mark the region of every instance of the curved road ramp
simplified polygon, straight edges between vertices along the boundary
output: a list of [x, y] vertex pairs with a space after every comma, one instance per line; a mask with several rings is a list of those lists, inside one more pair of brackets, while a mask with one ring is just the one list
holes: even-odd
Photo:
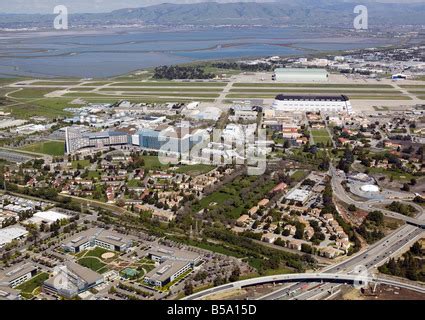
[[211, 288], [191, 295], [182, 299], [183, 300], [202, 300], [214, 295], [246, 287], [270, 283], [291, 282], [309, 282], [313, 281], [316, 282], [321, 281], [325, 282], [348, 283], [360, 286], [361, 287], [369, 283], [377, 283], [395, 286], [415, 291], [425, 294], [425, 287], [402, 282], [397, 280], [378, 277], [365, 276], [360, 274], [348, 274], [326, 273], [300, 273], [296, 274], [287, 274], [261, 277], [243, 280]]

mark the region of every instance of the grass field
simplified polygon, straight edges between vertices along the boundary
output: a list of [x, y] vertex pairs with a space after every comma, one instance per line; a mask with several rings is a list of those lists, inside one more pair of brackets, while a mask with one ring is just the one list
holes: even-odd
[[195, 165], [187, 165], [179, 167], [177, 171], [175, 172], [196, 176], [196, 175], [200, 175], [208, 172], [214, 169], [216, 167], [209, 165], [201, 164], [197, 164]]
[[144, 167], [149, 170], [155, 169], [159, 169], [170, 166], [168, 164], [166, 165], [163, 164], [159, 161], [158, 156], [142, 156], [142, 157], [144, 161]]
[[380, 168], [370, 167], [372, 168], [368, 168], [370, 174], [382, 174], [388, 176], [386, 177], [391, 177], [396, 180], [403, 181], [410, 181], [413, 177], [414, 176], [409, 173], [402, 172]]
[[412, 98], [408, 96], [404, 95], [393, 95], [389, 96], [385, 95], [378, 95], [368, 96], [357, 95], [350, 95], [349, 98], [353, 100], [412, 100]]
[[401, 92], [396, 90], [383, 90], [379, 91], [375, 90], [364, 90], [360, 89], [356, 90], [342, 89], [286, 89], [267, 89], [259, 88], [255, 89], [238, 88], [234, 89], [230, 89], [230, 92], [234, 93], [255, 94], [263, 94], [272, 93], [276, 94], [283, 93], [309, 93], [344, 94], [368, 94], [372, 95], [383, 94], [401, 94]]
[[89, 166], [90, 162], [89, 160], [88, 160], [80, 160], [76, 161], [72, 161], [72, 167], [73, 169], [77, 169], [79, 164], [82, 168], [88, 167], [86, 166]]
[[[130, 92], [134, 95], [134, 92], [159, 93], [181, 93], [185, 92], [189, 93], [206, 92], [221, 92], [223, 88], [186, 88], [176, 87], [170, 88], [148, 87], [119, 88], [113, 87], [107, 87], [99, 89], [100, 92], [105, 91], [119, 91]], [[79, 88], [74, 89], [79, 91]], [[89, 88], [84, 88], [87, 89], [91, 89]]]
[[15, 92], [8, 95], [11, 96], [9, 97], [20, 99], [33, 99], [44, 98], [44, 95], [47, 94], [56, 90], [60, 90], [60, 88], [51, 88], [47, 89], [39, 88], [41, 89], [33, 88], [27, 88]]
[[18, 286], [17, 289], [22, 291], [24, 293], [32, 294], [33, 291], [42, 285], [44, 281], [46, 281], [49, 277], [50, 276], [46, 273], [40, 273], [31, 279]]
[[408, 92], [414, 94], [425, 95], [425, 87], [424, 90], [408, 90]]
[[101, 256], [105, 253], [112, 252], [112, 251], [99, 247], [95, 247], [95, 248], [87, 252], [84, 257], [96, 257], [100, 259], [102, 259]]
[[101, 174], [99, 171], [89, 171], [88, 175], [88, 179], [91, 179], [96, 178], [96, 179], [100, 178]]
[[111, 82], [111, 85], [116, 86], [155, 86], [159, 87], [163, 86], [178, 87], [190, 87], [196, 86], [205, 87], [203, 86], [209, 87], [207, 86], [216, 87], [223, 87], [227, 84], [224, 82], [187, 82], [169, 81], [165, 81], [149, 82], [142, 81], [138, 82]]
[[68, 86], [72, 86], [77, 85], [81, 83], [80, 81], [72, 81], [62, 80], [59, 80], [55, 81], [37, 81], [31, 84], [36, 85], [49, 85]]
[[[402, 95], [354, 95], [350, 94], [349, 98], [353, 100], [410, 100], [412, 99], [408, 96]], [[274, 99], [276, 95], [277, 94], [255, 94], [257, 93], [249, 94], [243, 94], [237, 93], [239, 94], [232, 93], [234, 94], [227, 94], [226, 97], [228, 99], [248, 99], [252, 98], [257, 99]], [[287, 93], [291, 93], [289, 92], [284, 92]], [[305, 92], [308, 93], [308, 91]]]
[[96, 272], [98, 272], [106, 266], [106, 264], [101, 262], [97, 259], [92, 257], [86, 257], [79, 259], [77, 262], [81, 265], [92, 270]]
[[407, 89], [416, 89], [421, 88], [425, 89], [425, 85], [399, 85], [399, 87]]
[[71, 105], [68, 104], [72, 99], [58, 98], [45, 98], [39, 100], [24, 102], [21, 104], [15, 104], [10, 107], [5, 106], [3, 109], [6, 111], [11, 112], [13, 116], [22, 119], [27, 119], [33, 116], [43, 116], [52, 119], [58, 117], [66, 117], [71, 114], [63, 110]]
[[22, 150], [30, 152], [39, 153], [54, 156], [60, 156], [64, 155], [65, 146], [64, 142], [56, 141], [47, 141], [45, 142], [41, 142], [29, 145], [22, 147]]
[[[144, 97], [121, 97], [121, 99], [125, 98], [132, 103], [163, 103], [176, 102], [174, 103], [181, 102], [191, 102], [195, 99], [187, 98], [178, 98], [174, 97], [166, 98]], [[99, 97], [84, 97], [83, 99], [88, 102], [95, 103], [113, 103], [117, 102], [117, 96], [101, 96]], [[211, 102], [215, 100], [211, 98], [196, 98], [196, 101]]]
[[374, 88], [378, 89], [389, 88], [395, 88], [388, 84], [345, 84], [315, 83], [235, 83], [232, 87], [306, 87], [329, 88], [368, 88], [366, 89]]
[[329, 142], [331, 142], [331, 139], [326, 129], [312, 129], [311, 132], [312, 137], [315, 144], [319, 143], [323, 143], [326, 144]]
[[217, 93], [179, 93], [165, 92], [161, 94], [156, 93], [152, 92], [145, 92], [138, 94], [138, 92], [127, 92], [124, 90], [115, 89], [117, 90], [105, 92], [72, 92], [64, 94], [65, 97], [78, 97], [82, 98], [101, 97], [114, 97], [119, 100], [125, 97], [133, 98], [137, 98], [147, 96], [147, 97], [154, 96], [159, 96], [175, 98], [187, 97], [198, 98], [216, 98], [220, 95]]
[[307, 173], [305, 171], [299, 170], [297, 171], [295, 171], [291, 176], [291, 178], [298, 182], [299, 180], [300, 182], [303, 178], [307, 176]]
[[272, 189], [275, 184], [275, 181], [271, 180], [264, 181], [252, 188], [252, 185], [257, 182], [258, 177], [254, 176], [245, 176], [243, 177], [238, 177], [229, 184], [220, 188], [220, 189], [203, 198], [197, 203], [192, 206], [193, 210], [197, 212], [202, 209], [226, 208], [224, 215], [231, 219], [238, 219], [242, 213], [255, 205]]

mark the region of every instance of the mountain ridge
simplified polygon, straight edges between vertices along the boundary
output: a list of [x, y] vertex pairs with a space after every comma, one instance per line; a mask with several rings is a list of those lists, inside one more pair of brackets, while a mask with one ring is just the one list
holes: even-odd
[[[234, 2], [228, 3], [206, 2], [187, 4], [180, 4], [164, 3], [145, 7], [120, 9], [105, 13], [71, 14], [69, 18], [70, 25], [112, 25], [141, 24], [149, 26], [156, 25], [193, 25], [197, 26], [218, 25], [296, 25], [315, 26], [315, 25], [348, 27], [352, 26], [353, 20], [356, 15], [353, 11], [358, 2], [341, 2], [333, 0], [300, 0], [296, 2], [288, 0], [282, 0], [278, 2]], [[393, 4], [371, 3], [367, 2], [370, 25], [395, 24], [405, 24], [407, 20], [411, 24], [424, 24], [425, 8], [425, 3], [399, 4]], [[31, 14], [0, 14], [0, 27], [5, 27], [12, 24], [26, 24], [34, 27], [43, 25], [47, 25], [53, 21], [55, 15]]]

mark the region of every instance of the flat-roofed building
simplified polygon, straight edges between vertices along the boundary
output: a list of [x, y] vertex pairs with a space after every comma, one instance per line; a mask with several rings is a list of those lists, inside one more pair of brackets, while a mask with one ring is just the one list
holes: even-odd
[[160, 265], [145, 275], [144, 282], [151, 285], [161, 287], [174, 280], [188, 271], [193, 269], [202, 257], [197, 253], [184, 250], [176, 250], [160, 246], [151, 249], [148, 253], [148, 257]]
[[123, 236], [116, 233], [112, 233], [105, 231], [99, 234], [95, 239], [95, 246], [101, 247], [105, 249], [121, 252], [125, 251], [126, 250], [131, 247], [132, 243], [133, 242], [129, 239], [128, 239]]
[[62, 245], [62, 248], [66, 251], [76, 253], [96, 247], [101, 247], [108, 250], [121, 252], [125, 251], [132, 246], [132, 240], [118, 233], [108, 230], [98, 228], [94, 228], [78, 234], [68, 242]]
[[162, 247], [155, 247], [148, 251], [148, 257], [152, 260], [161, 263], [167, 260], [171, 260], [175, 259], [187, 261], [191, 262], [194, 265], [199, 261], [201, 257], [198, 253], [184, 250], [178, 250], [180, 249], [175, 250], [170, 248]]
[[66, 264], [60, 267], [56, 268], [54, 276], [48, 279], [43, 283], [42, 290], [45, 292], [56, 294], [68, 298], [72, 298], [79, 294], [104, 282], [103, 276], [87, 268], [72, 262], [67, 262]]
[[88, 132], [82, 133], [73, 129], [66, 128], [65, 133], [65, 150], [67, 154], [69, 154], [84, 148], [101, 148], [111, 146], [125, 145], [130, 142], [130, 138], [126, 132], [114, 131]]
[[345, 95], [304, 95], [282, 94], [276, 96], [271, 108], [283, 112], [343, 112], [352, 113], [352, 106], [349, 97]]
[[1, 286], [0, 284], [0, 301], [5, 300], [21, 300], [20, 293], [19, 291], [5, 286]]
[[7, 244], [15, 240], [19, 240], [25, 238], [29, 232], [25, 229], [20, 227], [8, 227], [6, 228], [0, 229], [0, 248], [4, 247]]
[[35, 213], [33, 216], [25, 221], [26, 224], [34, 224], [39, 225], [44, 223], [45, 224], [50, 225], [57, 221], [66, 220], [70, 218], [71, 217], [67, 215], [53, 210], [48, 210], [50, 211], [43, 211]]
[[36, 266], [30, 263], [26, 263], [19, 266], [16, 266], [5, 271], [0, 274], [0, 284], [10, 286], [8, 287], [14, 288], [25, 282], [29, 280], [36, 275], [38, 270]]
[[167, 260], [154, 269], [147, 273], [144, 278], [144, 282], [153, 286], [162, 287], [178, 278], [180, 276], [192, 269], [191, 263], [187, 261], [178, 261], [180, 260], [175, 261]]
[[305, 190], [299, 189], [292, 189], [285, 197], [285, 199], [288, 200], [297, 202], [301, 204], [305, 204], [307, 201], [310, 195], [310, 192]]

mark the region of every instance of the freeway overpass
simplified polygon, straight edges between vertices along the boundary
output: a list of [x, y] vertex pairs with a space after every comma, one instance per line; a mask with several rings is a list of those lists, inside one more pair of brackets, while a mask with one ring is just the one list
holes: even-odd
[[357, 283], [362, 286], [368, 283], [377, 283], [395, 286], [419, 292], [425, 294], [425, 286], [414, 285], [396, 280], [385, 278], [375, 277], [371, 277], [360, 274], [356, 274], [352, 273], [348, 274], [332, 273], [302, 273], [298, 274], [287, 274], [261, 277], [239, 281], [208, 289], [198, 293], [196, 293], [185, 298], [182, 300], [197, 300], [206, 298], [212, 295], [251, 286], [273, 283], [290, 282], [325, 282], [348, 283], [353, 284]]

